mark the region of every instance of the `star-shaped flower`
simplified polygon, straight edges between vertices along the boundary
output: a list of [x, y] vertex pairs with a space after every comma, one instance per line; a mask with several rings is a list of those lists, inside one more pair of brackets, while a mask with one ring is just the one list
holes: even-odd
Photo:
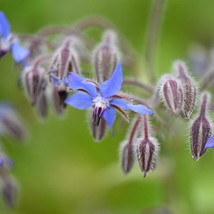
[[98, 126], [101, 118], [103, 117], [111, 130], [114, 123], [116, 116], [116, 109], [122, 113], [125, 117], [127, 116], [125, 112], [127, 110], [131, 110], [137, 113], [142, 114], [153, 114], [153, 111], [143, 105], [139, 104], [135, 105], [130, 103], [127, 103], [124, 99], [124, 97], [118, 94], [120, 90], [122, 85], [123, 79], [122, 67], [120, 62], [116, 67], [111, 77], [107, 80], [100, 84], [100, 85], [92, 80], [84, 78], [73, 72], [70, 72], [68, 76], [65, 81], [65, 84], [71, 89], [77, 92], [66, 99], [65, 103], [74, 107], [78, 109], [82, 110], [90, 108], [93, 108], [93, 117], [94, 125]]
[[26, 59], [26, 58], [29, 54], [29, 50], [24, 48], [19, 44], [17, 40], [11, 33], [10, 28], [10, 24], [5, 15], [1, 10], [0, 13], [0, 57], [7, 53], [9, 51], [11, 52], [14, 59], [16, 63], [20, 63], [24, 60]]

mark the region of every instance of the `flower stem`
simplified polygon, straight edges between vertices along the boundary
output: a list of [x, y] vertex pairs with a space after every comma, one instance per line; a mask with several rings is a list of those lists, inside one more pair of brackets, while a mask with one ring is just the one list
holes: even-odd
[[148, 26], [146, 39], [145, 46], [145, 55], [148, 71], [148, 75], [150, 82], [155, 82], [154, 62], [155, 56], [155, 52], [161, 24], [163, 11], [164, 11], [164, 7], [166, 0], [153, 0], [152, 10], [151, 11]]

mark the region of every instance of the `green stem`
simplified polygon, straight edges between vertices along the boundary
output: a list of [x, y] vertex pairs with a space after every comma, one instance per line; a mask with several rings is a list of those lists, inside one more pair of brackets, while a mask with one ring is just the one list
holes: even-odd
[[148, 71], [148, 75], [150, 82], [155, 82], [155, 73], [154, 69], [155, 53], [157, 46], [157, 42], [159, 34], [162, 18], [163, 10], [164, 12], [164, 7], [166, 0], [153, 0], [153, 4], [149, 20], [146, 38], [145, 49], [145, 55], [147, 66]]

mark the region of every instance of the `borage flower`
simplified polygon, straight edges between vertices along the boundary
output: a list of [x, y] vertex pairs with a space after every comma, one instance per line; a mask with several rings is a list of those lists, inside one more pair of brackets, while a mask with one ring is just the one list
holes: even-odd
[[123, 80], [123, 76], [121, 64], [117, 64], [117, 65], [111, 77], [107, 80], [100, 84], [100, 85], [92, 80], [84, 78], [73, 72], [70, 72], [67, 78], [66, 77], [65, 84], [71, 89], [77, 92], [66, 99], [65, 103], [74, 107], [78, 109], [83, 110], [92, 107], [93, 109], [93, 121], [94, 125], [98, 126], [101, 118], [103, 117], [111, 130], [114, 123], [116, 116], [116, 110], [120, 111], [128, 120], [128, 117], [125, 111], [127, 110], [131, 110], [137, 113], [142, 114], [153, 114], [153, 111], [143, 105], [139, 104], [135, 105], [130, 103], [128, 103], [124, 100], [124, 96], [118, 94], [121, 88]]
[[20, 63], [24, 61], [22, 60], [25, 60], [29, 54], [29, 50], [24, 48], [20, 45], [15, 37], [11, 33], [10, 28], [10, 24], [5, 15], [1, 10], [0, 12], [0, 57], [4, 55], [8, 52], [10, 51], [16, 63]]

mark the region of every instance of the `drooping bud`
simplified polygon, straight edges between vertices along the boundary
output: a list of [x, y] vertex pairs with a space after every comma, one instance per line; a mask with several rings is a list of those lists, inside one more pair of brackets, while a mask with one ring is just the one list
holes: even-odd
[[94, 49], [93, 54], [93, 58], [92, 58], [95, 71], [97, 79], [98, 82], [102, 82], [106, 80], [109, 77], [116, 66], [120, 59], [120, 55], [119, 51], [117, 47], [118, 39], [116, 33], [112, 30], [106, 30], [108, 31], [104, 32], [103, 38], [101, 43]]
[[159, 150], [159, 144], [157, 140], [153, 137], [150, 136], [150, 129], [148, 118], [146, 115], [143, 115], [142, 118], [142, 130], [141, 135], [137, 140], [136, 149], [136, 153], [139, 165], [141, 169], [144, 174], [144, 178], [150, 170], [154, 170], [156, 166], [156, 163]]
[[158, 89], [160, 97], [167, 108], [170, 113], [177, 115], [180, 113], [184, 101], [182, 88], [179, 80], [175, 78], [170, 75], [164, 75], [161, 79], [159, 83], [159, 89]]
[[120, 150], [121, 160], [121, 165], [122, 169], [125, 174], [129, 173], [133, 166], [135, 154], [134, 153], [134, 147], [136, 143], [137, 137], [139, 137], [139, 131], [141, 120], [141, 116], [138, 116], [133, 122], [133, 123], [131, 127], [130, 132], [128, 136], [128, 140], [123, 141], [121, 144]]
[[132, 168], [134, 161], [134, 156], [133, 145], [128, 143], [128, 141], [123, 141], [125, 142], [122, 142], [120, 150], [121, 150], [121, 156], [122, 160], [121, 158], [122, 169], [125, 174], [129, 173]]
[[5, 103], [1, 103], [0, 106], [0, 135], [7, 135], [11, 137], [13, 137], [19, 140], [23, 140], [26, 136], [26, 131], [23, 125], [21, 120], [18, 116], [15, 110], [10, 105]]
[[72, 37], [68, 38], [67, 38], [60, 48], [57, 49], [53, 57], [50, 67], [50, 80], [52, 85], [51, 90], [52, 90], [51, 95], [51, 97], [52, 103], [57, 114], [62, 114], [66, 105], [64, 102], [67, 97], [68, 92], [64, 82], [64, 80], [67, 76], [69, 72], [73, 71], [79, 74], [80, 73], [79, 58], [78, 52], [76, 49], [76, 38]]
[[13, 168], [14, 164], [13, 160], [8, 157], [2, 150], [1, 148], [0, 155], [0, 178], [1, 176], [3, 177], [7, 175], [11, 170]]
[[43, 61], [43, 60], [47, 59], [47, 56], [39, 56], [32, 64], [31, 66], [26, 66], [22, 74], [22, 82], [27, 95], [33, 105], [35, 105], [38, 97], [40, 96], [41, 91], [44, 91], [46, 87], [47, 83], [47, 77], [45, 73], [45, 71], [40, 65]]
[[3, 177], [3, 180], [1, 190], [2, 195], [5, 202], [9, 207], [14, 207], [16, 205], [17, 201], [17, 199], [18, 187], [15, 181], [12, 177], [8, 175], [9, 176]]
[[210, 95], [208, 92], [206, 92], [202, 94], [201, 99], [201, 106], [200, 111], [198, 116], [192, 123], [190, 133], [190, 137], [191, 149], [192, 155], [195, 160], [198, 160], [206, 151], [205, 145], [211, 134], [212, 127], [211, 122], [207, 115], [207, 110], [209, 105]]
[[192, 113], [196, 106], [197, 99], [198, 93], [197, 89], [196, 84], [193, 80], [188, 73], [188, 71], [186, 65], [181, 61], [176, 61], [174, 64], [173, 69], [176, 73], [176, 76], [180, 81], [182, 88], [183, 93], [184, 101], [180, 114], [183, 118], [188, 119], [190, 118]]
[[45, 118], [47, 117], [48, 109], [48, 104], [46, 95], [45, 91], [42, 91], [39, 95], [36, 102], [35, 107], [38, 113], [41, 118]]

